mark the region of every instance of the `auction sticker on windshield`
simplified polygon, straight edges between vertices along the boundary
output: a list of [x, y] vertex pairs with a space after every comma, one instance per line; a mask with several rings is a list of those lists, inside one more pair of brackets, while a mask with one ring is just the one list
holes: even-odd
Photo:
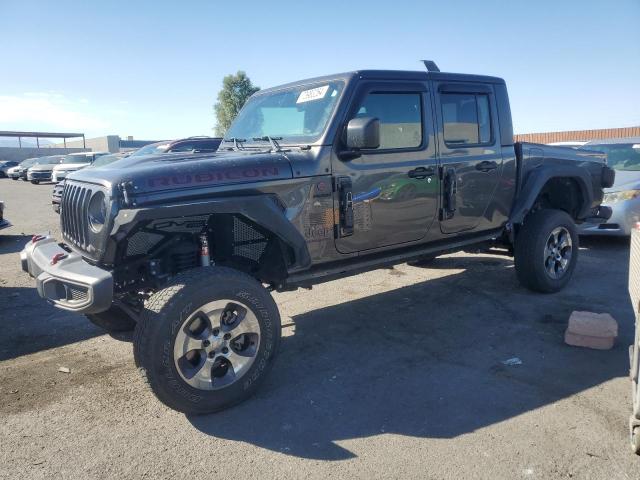
[[299, 96], [296, 102], [297, 104], [317, 100], [324, 98], [329, 88], [329, 85], [324, 85], [324, 86], [302, 91]]

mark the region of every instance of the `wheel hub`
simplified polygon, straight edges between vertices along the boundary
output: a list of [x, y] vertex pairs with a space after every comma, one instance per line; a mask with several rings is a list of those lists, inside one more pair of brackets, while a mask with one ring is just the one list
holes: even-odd
[[244, 375], [254, 362], [258, 349], [260, 338], [260, 327], [257, 318], [250, 308], [239, 302], [228, 300], [219, 300], [203, 305], [185, 320], [177, 333], [174, 343], [174, 364], [180, 376], [191, 386], [203, 390], [214, 390], [226, 387], [234, 383]]
[[569, 267], [572, 255], [572, 241], [570, 233], [566, 227], [558, 227], [552, 231], [546, 243], [544, 255], [544, 265], [546, 273], [553, 279], [558, 279], [565, 275]]

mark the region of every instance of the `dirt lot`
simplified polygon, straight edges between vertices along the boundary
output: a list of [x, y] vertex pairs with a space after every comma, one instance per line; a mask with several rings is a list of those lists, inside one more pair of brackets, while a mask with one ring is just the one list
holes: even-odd
[[[256, 398], [222, 414], [190, 418], [166, 409], [147, 390], [133, 365], [130, 337], [110, 338], [81, 317], [56, 310], [39, 299], [30, 279], [19, 268], [18, 253], [31, 234], [49, 230], [58, 235], [57, 216], [49, 206], [51, 186], [0, 180], [0, 197], [7, 203], [7, 217], [15, 224], [0, 234], [0, 478], [9, 478], [301, 478], [551, 478], [638, 479], [640, 459], [630, 452], [627, 437], [629, 395], [627, 347], [632, 341], [633, 317], [627, 292], [628, 242], [605, 240], [585, 241], [572, 285], [559, 295], [535, 295], [518, 286], [510, 258], [459, 254], [439, 258], [428, 268], [400, 266], [322, 285], [311, 290], [275, 295], [282, 312], [284, 340], [274, 369]], [[621, 336], [613, 351], [594, 351], [564, 346], [562, 338], [570, 312], [583, 309], [611, 313], [620, 323]], [[523, 365], [504, 366], [502, 360], [519, 357]], [[60, 366], [69, 367], [70, 374], [57, 372]]]

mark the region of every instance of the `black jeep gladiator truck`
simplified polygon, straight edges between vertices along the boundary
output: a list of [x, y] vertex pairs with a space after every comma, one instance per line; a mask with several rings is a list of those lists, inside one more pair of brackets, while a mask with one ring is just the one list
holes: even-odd
[[607, 219], [611, 210], [600, 206], [604, 188], [613, 184], [614, 175], [602, 154], [514, 142], [507, 89], [502, 78], [441, 72], [431, 65], [430, 71], [358, 71], [310, 79], [260, 91], [247, 100], [216, 153], [128, 157], [111, 166], [74, 171], [65, 182], [60, 209], [62, 241], [36, 235], [21, 253], [22, 268], [36, 279], [39, 294], [57, 307], [81, 313], [107, 330], [134, 329], [134, 358], [157, 397], [172, 409], [194, 414], [217, 411], [245, 399], [259, 387], [278, 349], [281, 325], [278, 309], [269, 292], [294, 289], [378, 268], [481, 245], [503, 245], [514, 255], [517, 275], [523, 285], [537, 292], [556, 292], [568, 284], [579, 254], [576, 223]]

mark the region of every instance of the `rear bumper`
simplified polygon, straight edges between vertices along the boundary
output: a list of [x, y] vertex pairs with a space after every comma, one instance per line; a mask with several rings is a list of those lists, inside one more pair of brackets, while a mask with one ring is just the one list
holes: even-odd
[[[110, 308], [113, 298], [113, 278], [111, 273], [90, 264], [83, 259], [80, 255], [66, 251], [52, 238], [47, 237], [36, 242], [31, 241], [27, 244], [20, 254], [22, 269], [35, 279], [39, 295], [58, 308], [84, 314], [102, 312]], [[53, 264], [52, 259], [57, 256], [62, 258]]]

